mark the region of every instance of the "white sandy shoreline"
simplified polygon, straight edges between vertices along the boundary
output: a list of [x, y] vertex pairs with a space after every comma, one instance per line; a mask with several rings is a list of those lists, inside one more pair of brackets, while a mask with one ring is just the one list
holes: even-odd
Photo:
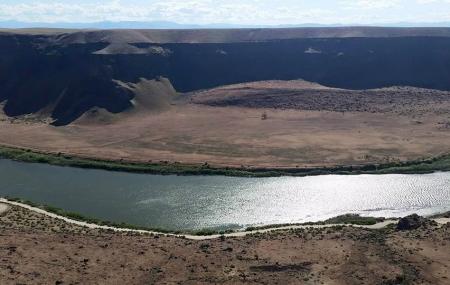
[[[311, 225], [294, 225], [261, 229], [258, 230], [236, 232], [224, 234], [217, 234], [201, 236], [198, 235], [182, 234], [165, 233], [153, 231], [121, 228], [101, 225], [79, 221], [52, 213], [39, 208], [18, 202], [12, 201], [2, 198], [0, 198], [0, 214], [8, 210], [8, 205], [21, 207], [40, 214], [53, 218], [61, 220], [67, 223], [91, 229], [111, 230], [117, 232], [125, 232], [147, 234], [161, 235], [186, 238], [193, 240], [206, 240], [218, 238], [222, 236], [229, 237], [241, 237], [252, 234], [269, 232], [277, 230], [302, 229], [311, 228], [326, 228], [338, 226], [349, 226], [370, 229], [380, 229], [392, 224], [398, 223], [398, 219], [388, 219], [382, 222], [372, 225], [359, 225], [337, 224]], [[443, 224], [450, 223], [450, 218], [441, 218], [437, 219], [432, 219], [439, 224]]]

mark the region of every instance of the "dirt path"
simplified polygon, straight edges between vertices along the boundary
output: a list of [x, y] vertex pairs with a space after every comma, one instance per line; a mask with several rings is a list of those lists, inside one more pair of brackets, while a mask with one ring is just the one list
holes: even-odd
[[9, 206], [6, 204], [0, 203], [0, 214], [2, 214], [8, 210]]
[[[201, 236], [185, 234], [170, 234], [153, 231], [119, 228], [94, 224], [75, 220], [69, 218], [45, 211], [45, 210], [27, 205], [22, 203], [10, 201], [0, 197], [0, 213], [2, 213], [2, 205], [4, 205], [4, 211], [7, 210], [7, 204], [16, 206], [57, 219], [62, 220], [67, 223], [84, 227], [91, 229], [96, 229], [111, 230], [117, 232], [128, 232], [161, 235], [179, 237], [183, 237], [192, 240], [209, 240], [219, 238], [222, 236], [229, 237], [243, 237], [252, 234], [261, 233], [265, 233], [273, 231], [293, 229], [297, 229], [316, 228], [316, 229], [327, 228], [337, 226], [349, 226], [344, 224], [307, 225], [296, 225], [270, 228], [257, 230], [236, 232], [222, 235], [218, 234]], [[392, 224], [398, 223], [396, 219], [391, 219], [372, 225], [352, 225], [353, 227], [369, 229], [380, 229]], [[450, 222], [450, 218], [440, 218], [434, 220], [441, 225]]]

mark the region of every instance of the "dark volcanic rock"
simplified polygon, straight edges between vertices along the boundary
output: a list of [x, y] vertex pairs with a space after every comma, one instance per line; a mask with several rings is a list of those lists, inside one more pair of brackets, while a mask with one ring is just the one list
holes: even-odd
[[415, 214], [408, 216], [400, 219], [397, 225], [396, 229], [401, 231], [418, 229], [418, 228], [430, 225], [434, 225], [436, 223], [435, 222]]

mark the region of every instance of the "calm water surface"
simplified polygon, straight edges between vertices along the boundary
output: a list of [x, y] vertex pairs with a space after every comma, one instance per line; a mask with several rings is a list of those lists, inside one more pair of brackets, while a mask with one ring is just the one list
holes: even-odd
[[38, 164], [21, 163], [8, 160], [0, 160], [0, 196], [17, 197], [62, 208], [105, 220], [176, 230], [187, 230], [207, 228], [221, 229], [230, 228], [235, 229], [253, 225], [260, 225], [317, 221], [347, 213], [357, 213], [362, 215], [396, 217], [414, 213], [427, 215], [450, 210], [450, 172], [421, 175], [367, 175], [351, 176], [331, 175], [311, 177], [245, 178], [214, 176], [167, 176], [124, 173], [61, 167]]

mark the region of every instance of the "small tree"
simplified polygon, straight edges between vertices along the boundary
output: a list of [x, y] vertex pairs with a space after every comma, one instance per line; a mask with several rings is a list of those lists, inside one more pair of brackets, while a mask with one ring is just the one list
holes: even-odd
[[261, 116], [261, 120], [267, 120], [268, 117], [266, 112], [264, 112]]

